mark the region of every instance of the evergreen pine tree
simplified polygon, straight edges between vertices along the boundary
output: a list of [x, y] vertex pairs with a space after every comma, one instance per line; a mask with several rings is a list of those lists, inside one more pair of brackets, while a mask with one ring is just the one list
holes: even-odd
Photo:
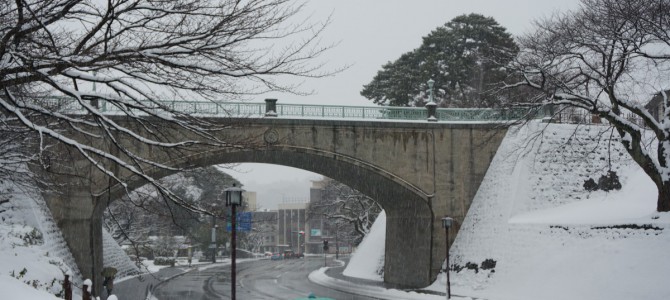
[[369, 84], [364, 86], [360, 94], [378, 104], [397, 106], [423, 106], [427, 100], [427, 81], [432, 78], [435, 82], [434, 90], [435, 100], [442, 107], [493, 107], [498, 104], [494, 95], [486, 92], [495, 84], [503, 80], [507, 74], [504, 67], [516, 54], [518, 49], [510, 34], [492, 18], [476, 14], [469, 14], [456, 17], [443, 26], [439, 27], [423, 38], [423, 43], [419, 48], [404, 54], [397, 61], [386, 63]]

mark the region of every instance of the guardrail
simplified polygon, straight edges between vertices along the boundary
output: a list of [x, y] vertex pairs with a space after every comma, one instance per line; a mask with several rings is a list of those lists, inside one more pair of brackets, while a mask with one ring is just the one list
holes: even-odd
[[[429, 114], [429, 109], [417, 107], [361, 106], [346, 106], [295, 104], [278, 104], [275, 99], [266, 99], [265, 103], [232, 102], [167, 100], [154, 102], [148, 101], [141, 104], [149, 109], [166, 109], [191, 114], [208, 116], [243, 117], [267, 117], [347, 119], [417, 120], [442, 121], [504, 121], [515, 120], [526, 117], [530, 114], [536, 118], [541, 118], [545, 114], [539, 114], [526, 108], [510, 108], [502, 109], [480, 108], [438, 108], [433, 120]], [[40, 105], [47, 105], [51, 109], [73, 114], [84, 112], [83, 106], [70, 98], [58, 97], [46, 97], [37, 101], [45, 101]], [[94, 106], [104, 113], [126, 113], [121, 107], [102, 101], [96, 104], [95, 100], [91, 100]], [[137, 113], [138, 109], [130, 110]]]

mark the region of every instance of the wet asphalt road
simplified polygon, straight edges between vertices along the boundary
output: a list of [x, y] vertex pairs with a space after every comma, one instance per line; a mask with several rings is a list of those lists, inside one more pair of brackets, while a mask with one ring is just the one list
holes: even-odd
[[[366, 297], [354, 295], [330, 289], [311, 283], [307, 278], [309, 273], [323, 266], [323, 259], [316, 258], [292, 259], [280, 261], [260, 260], [237, 263], [237, 299], [243, 300], [286, 299], [305, 298], [311, 292], [320, 297], [328, 297], [339, 300], [362, 299], [374, 299]], [[159, 300], [211, 300], [230, 299], [230, 266], [219, 266], [198, 271], [192, 271], [172, 279], [154, 287], [154, 297]]]

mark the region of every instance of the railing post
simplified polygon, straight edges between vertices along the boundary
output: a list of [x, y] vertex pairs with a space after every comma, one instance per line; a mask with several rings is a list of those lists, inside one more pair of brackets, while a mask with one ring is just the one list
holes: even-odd
[[278, 113], [277, 115], [276, 105], [277, 99], [265, 99], [266, 104], [266, 108], [265, 117], [277, 117]]
[[86, 279], [82, 287], [82, 300], [92, 300], [91, 294], [90, 290], [92, 285], [92, 281], [90, 279]]
[[71, 283], [69, 280], [69, 275], [65, 275], [65, 278], [63, 283], [64, 299], [67, 300], [72, 300], [72, 290]]

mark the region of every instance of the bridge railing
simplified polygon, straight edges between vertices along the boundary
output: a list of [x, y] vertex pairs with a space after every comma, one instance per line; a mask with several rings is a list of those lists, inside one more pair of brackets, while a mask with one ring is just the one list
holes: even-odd
[[[275, 108], [277, 117], [356, 119], [407, 120], [428, 120], [428, 109], [415, 107], [363, 106], [346, 106], [299, 104], [283, 104], [277, 103]], [[147, 100], [143, 105], [150, 108], [158, 109], [165, 108], [185, 113], [207, 116], [244, 117], [266, 117], [266, 103], [233, 102], [197, 101], [186, 101], [172, 100], [153, 102]], [[439, 121], [506, 121], [519, 119], [531, 115], [535, 118], [542, 118], [544, 114], [524, 108], [493, 109], [489, 108], [438, 108], [435, 115]], [[71, 114], [84, 113], [83, 107], [77, 102], [70, 98], [62, 97], [47, 97], [36, 100], [52, 109]], [[103, 113], [121, 113], [122, 109], [105, 101], [101, 101], [98, 106]], [[134, 108], [135, 113], [139, 112]]]

